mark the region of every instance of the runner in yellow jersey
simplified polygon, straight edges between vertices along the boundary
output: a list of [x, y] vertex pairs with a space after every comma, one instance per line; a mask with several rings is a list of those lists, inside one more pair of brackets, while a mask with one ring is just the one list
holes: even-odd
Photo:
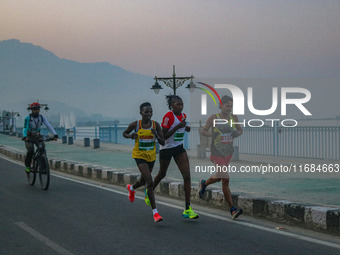
[[129, 124], [128, 128], [122, 133], [125, 138], [130, 138], [135, 140], [135, 144], [132, 155], [136, 162], [139, 170], [141, 173], [141, 177], [134, 185], [128, 184], [127, 188], [129, 192], [129, 199], [132, 203], [135, 198], [135, 189], [145, 185], [146, 183], [147, 189], [147, 194], [151, 206], [153, 211], [154, 221], [157, 222], [164, 220], [159, 214], [156, 208], [154, 193], [153, 188], [153, 181], [151, 173], [156, 159], [156, 144], [155, 146], [156, 139], [162, 145], [164, 145], [164, 140], [159, 123], [152, 120], [151, 119], [153, 111], [150, 103], [147, 102], [140, 105], [140, 113], [142, 116], [142, 120], [135, 121]]
[[[243, 133], [242, 127], [238, 124], [238, 117], [231, 113], [233, 106], [233, 99], [228, 96], [223, 96], [221, 100], [223, 105], [220, 105], [221, 112], [216, 114], [211, 115], [208, 119], [206, 124], [203, 129], [202, 135], [212, 137], [211, 148], [211, 153], [210, 160], [217, 166], [228, 166], [232, 157], [234, 151], [233, 146], [233, 140]], [[232, 218], [233, 220], [243, 213], [243, 210], [234, 206], [232, 200], [231, 192], [229, 186], [229, 176], [227, 172], [217, 171], [215, 175], [211, 176], [208, 180], [200, 180], [199, 185], [200, 185], [199, 196], [203, 200], [206, 187], [211, 184], [222, 181], [222, 191], [229, 207]], [[229, 121], [225, 124], [219, 124], [213, 125], [215, 119], [224, 119]], [[211, 132], [208, 130], [211, 128]]]

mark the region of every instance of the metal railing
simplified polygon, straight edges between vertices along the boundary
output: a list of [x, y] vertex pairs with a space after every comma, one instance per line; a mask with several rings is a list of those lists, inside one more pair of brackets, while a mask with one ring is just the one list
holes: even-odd
[[239, 152], [246, 154], [271, 155], [274, 156], [306, 158], [329, 159], [336, 160], [340, 159], [340, 127], [272, 127], [260, 128], [243, 128], [244, 132], [243, 135], [235, 140], [234, 144], [239, 147]]
[[74, 140], [88, 138], [99, 138], [99, 127], [73, 127], [75, 128], [67, 129], [66, 131], [66, 135], [69, 136], [73, 136]]
[[[60, 137], [65, 136], [65, 128], [61, 127], [58, 127], [54, 128], [56, 132], [57, 133], [59, 138], [62, 138]], [[41, 129], [40, 133], [43, 135], [48, 135], [46, 134], [50, 133], [50, 130], [45, 127], [41, 127]], [[16, 129], [18, 136], [20, 136], [21, 137], [23, 132], [23, 128], [21, 127], [20, 129], [20, 127]]]
[[[244, 154], [266, 155], [288, 157], [327, 159], [337, 160], [340, 159], [340, 127], [334, 126], [329, 127], [265, 127], [257, 128], [247, 127], [243, 128], [243, 135], [234, 140], [234, 145], [239, 147], [239, 153]], [[86, 137], [91, 138], [99, 138], [103, 142], [119, 144], [133, 145], [134, 141], [130, 139], [125, 139], [122, 134], [128, 125], [116, 125], [105, 127], [82, 127], [74, 128], [74, 139], [81, 139]], [[201, 138], [198, 125], [197, 123], [191, 123], [191, 132], [185, 135], [184, 145], [186, 149], [196, 149], [201, 143]]]

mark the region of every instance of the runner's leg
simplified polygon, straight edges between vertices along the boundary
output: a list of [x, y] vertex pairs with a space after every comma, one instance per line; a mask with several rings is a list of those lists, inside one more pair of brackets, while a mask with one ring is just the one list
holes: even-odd
[[[142, 175], [141, 175], [139, 179], [137, 181], [133, 186], [133, 188], [134, 190], [145, 185], [145, 181]], [[152, 173], [154, 163], [152, 164], [148, 163], [150, 164], [148, 164], [149, 166], [150, 173]]]
[[205, 181], [204, 185], [207, 186], [211, 184], [213, 184], [217, 182], [220, 182], [221, 180], [221, 178], [217, 178], [213, 176], [209, 177], [209, 179]]
[[154, 179], [153, 189], [155, 189], [159, 183], [166, 175], [166, 173], [168, 169], [169, 165], [171, 161], [171, 158], [170, 160], [166, 160], [160, 159], [160, 167], [159, 171], [157, 175]]
[[177, 165], [182, 175], [184, 182], [185, 199], [186, 203], [190, 203], [191, 184], [190, 170], [189, 161], [188, 157], [186, 152], [184, 152], [174, 157], [174, 158]]
[[233, 206], [231, 192], [229, 186], [229, 177], [227, 178], [222, 178], [222, 189], [225, 199], [226, 200], [229, 207], [230, 208], [234, 207]]
[[147, 163], [141, 163], [137, 165], [141, 173], [143, 179], [144, 179], [147, 186], [148, 191], [148, 195], [151, 205], [152, 209], [156, 209], [155, 200], [153, 188], [153, 182], [151, 173], [149, 169], [149, 164]]
[[133, 186], [132, 186], [134, 190], [140, 187], [145, 185], [145, 181], [142, 175]]

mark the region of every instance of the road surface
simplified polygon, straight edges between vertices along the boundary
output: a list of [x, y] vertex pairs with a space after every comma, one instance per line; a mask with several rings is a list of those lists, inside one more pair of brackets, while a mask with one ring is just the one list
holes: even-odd
[[34, 186], [28, 185], [22, 164], [0, 157], [0, 254], [28, 254], [64, 254], [68, 255], [75, 254], [83, 255], [104, 254], [256, 254], [333, 254], [340, 254], [340, 238], [308, 231], [309, 235], [304, 235], [304, 230], [293, 230], [285, 231], [275, 230], [274, 224], [243, 216], [232, 222], [229, 215], [222, 211], [208, 208], [192, 206], [200, 212], [200, 218], [196, 220], [186, 220], [181, 218], [184, 202], [161, 197], [156, 195], [157, 207], [164, 221], [154, 224], [151, 209], [144, 203], [142, 192], [139, 192], [134, 203], [129, 202], [126, 189], [120, 186], [106, 185], [72, 176], [63, 175], [55, 173], [51, 176], [51, 185], [48, 191], [41, 190], [38, 183]]

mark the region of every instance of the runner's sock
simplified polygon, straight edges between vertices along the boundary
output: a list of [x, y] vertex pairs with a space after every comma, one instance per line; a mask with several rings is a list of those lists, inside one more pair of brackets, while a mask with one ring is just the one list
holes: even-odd
[[130, 188], [131, 191], [134, 191], [133, 185], [131, 185]]
[[155, 213], [159, 213], [158, 212], [156, 208], [152, 210], [154, 216]]
[[186, 202], [185, 205], [185, 210], [188, 210], [190, 206], [190, 202]]

